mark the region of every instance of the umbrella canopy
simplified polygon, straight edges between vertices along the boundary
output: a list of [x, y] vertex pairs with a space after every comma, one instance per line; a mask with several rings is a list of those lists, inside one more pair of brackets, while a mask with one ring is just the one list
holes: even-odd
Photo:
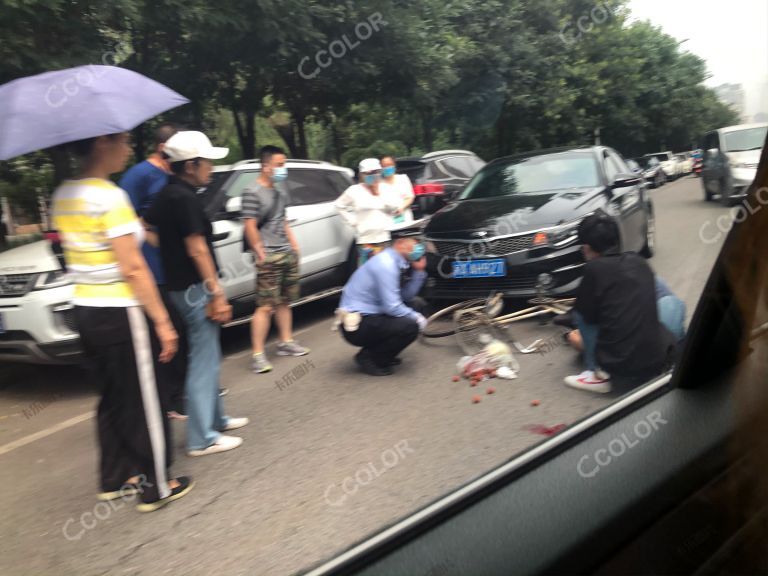
[[159, 83], [133, 71], [113, 66], [87, 65], [18, 79], [0, 86], [0, 161], [27, 153], [60, 144], [98, 136], [131, 130], [143, 122], [165, 111], [189, 102], [186, 98]]

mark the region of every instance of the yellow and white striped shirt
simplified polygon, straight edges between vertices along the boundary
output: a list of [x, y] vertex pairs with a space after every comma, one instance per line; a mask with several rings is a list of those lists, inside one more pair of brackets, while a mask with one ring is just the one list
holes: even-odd
[[111, 239], [130, 234], [135, 235], [140, 245], [143, 240], [144, 232], [126, 193], [112, 182], [96, 178], [64, 181], [54, 193], [52, 204], [53, 223], [60, 236], [70, 279], [75, 285], [74, 305], [104, 307], [126, 307], [139, 305], [131, 288], [122, 275], [114, 252], [111, 245]]

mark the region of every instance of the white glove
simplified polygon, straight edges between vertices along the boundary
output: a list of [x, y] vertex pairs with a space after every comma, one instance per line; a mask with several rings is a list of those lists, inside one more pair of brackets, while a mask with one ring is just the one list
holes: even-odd
[[417, 312], [416, 318], [419, 328], [419, 332], [423, 332], [427, 325], [427, 320], [422, 314], [418, 313]]

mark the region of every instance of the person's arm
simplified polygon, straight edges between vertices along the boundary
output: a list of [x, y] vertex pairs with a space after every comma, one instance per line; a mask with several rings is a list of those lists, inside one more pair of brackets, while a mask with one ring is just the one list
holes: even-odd
[[590, 324], [597, 325], [599, 321], [599, 304], [600, 296], [598, 292], [597, 277], [593, 266], [591, 262], [587, 262], [584, 267], [584, 274], [577, 290], [576, 300], [574, 306], [575, 310], [579, 312], [586, 323]]
[[266, 256], [261, 235], [258, 226], [258, 222], [261, 215], [261, 205], [257, 194], [253, 191], [247, 189], [243, 192], [241, 213], [244, 227], [243, 231], [248, 245], [254, 254], [257, 262], [263, 262]]
[[400, 175], [405, 198], [403, 205], [401, 209], [403, 211], [407, 210], [412, 204], [415, 198], [415, 194], [413, 188], [410, 178], [406, 175]]
[[357, 224], [357, 218], [354, 209], [354, 199], [351, 192], [353, 187], [349, 187], [334, 203], [334, 206], [348, 225], [355, 228]]
[[293, 251], [298, 255], [299, 253], [299, 245], [294, 234], [286, 218], [285, 227], [286, 235]]
[[203, 285], [208, 293], [212, 295], [212, 304], [211, 319], [220, 323], [225, 323], [231, 320], [232, 307], [228, 304], [223, 288], [219, 285], [217, 271], [205, 237], [199, 233], [194, 233], [185, 237], [184, 241], [187, 253], [193, 261], [200, 276], [203, 280]]
[[413, 272], [411, 277], [406, 285], [402, 289], [401, 293], [403, 301], [409, 301], [417, 296], [427, 278], [426, 265], [426, 257], [422, 257], [420, 260], [411, 264]]
[[178, 346], [178, 336], [172, 325], [167, 311], [161, 299], [153, 276], [147, 265], [134, 234], [130, 233], [112, 238], [111, 244], [121, 272], [126, 281], [131, 287], [136, 298], [143, 307], [149, 317], [152, 321], [161, 346], [160, 361], [165, 363], [170, 361], [176, 353]]
[[380, 261], [380, 265], [375, 268], [376, 280], [376, 284], [378, 291], [379, 300], [383, 309], [384, 314], [395, 317], [400, 317], [409, 316], [415, 319], [420, 316], [416, 311], [404, 304], [400, 288], [400, 275], [396, 265], [392, 266]]

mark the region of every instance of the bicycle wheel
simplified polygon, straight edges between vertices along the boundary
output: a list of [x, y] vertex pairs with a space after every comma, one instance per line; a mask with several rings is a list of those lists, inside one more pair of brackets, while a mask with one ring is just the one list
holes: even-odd
[[427, 324], [421, 335], [425, 338], [439, 338], [454, 335], [456, 332], [456, 327], [454, 321], [454, 312], [461, 310], [466, 310], [474, 308], [482, 308], [486, 303], [486, 299], [475, 299], [454, 304], [443, 309], [430, 316], [427, 320]]

